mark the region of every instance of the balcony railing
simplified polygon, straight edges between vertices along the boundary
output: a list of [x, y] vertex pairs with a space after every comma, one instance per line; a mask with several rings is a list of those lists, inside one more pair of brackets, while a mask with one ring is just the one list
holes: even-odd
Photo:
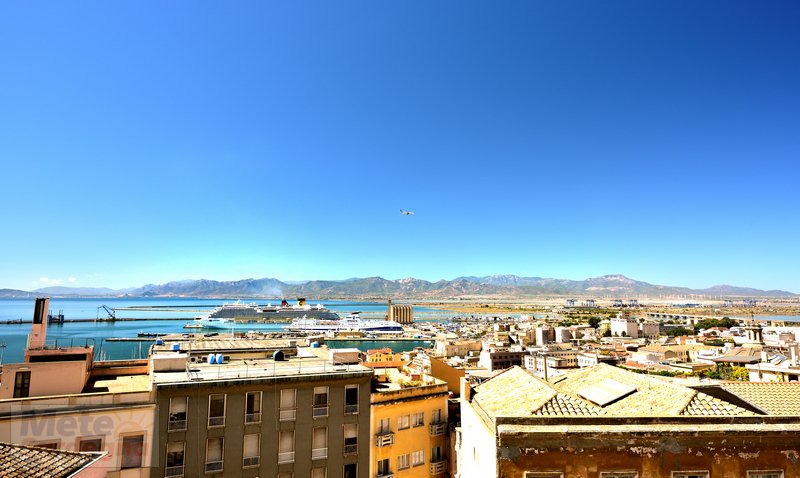
[[243, 467], [259, 466], [260, 462], [260, 457], [256, 456], [257, 457], [247, 457], [243, 458]]
[[356, 454], [358, 451], [358, 445], [356, 444], [345, 444], [344, 447], [344, 453], [345, 455]]
[[208, 427], [220, 427], [224, 426], [225, 422], [225, 418], [226, 417], [223, 416], [219, 417], [209, 417], [208, 422]]
[[165, 478], [181, 478], [184, 474], [184, 465], [178, 466], [165, 467]]
[[439, 461], [432, 461], [429, 466], [430, 468], [430, 474], [433, 475], [444, 473], [446, 470], [447, 461], [441, 460]]
[[296, 409], [281, 409], [279, 413], [279, 417], [280, 421], [292, 421], [296, 419]]
[[388, 473], [380, 474], [380, 473], [376, 475], [376, 478], [393, 478], [393, 473]]
[[323, 459], [327, 458], [327, 453], [328, 449], [329, 448], [326, 447], [322, 448], [313, 448], [312, 451], [311, 455], [312, 459]]
[[376, 435], [376, 447], [383, 447], [390, 446], [394, 444], [394, 433], [390, 432], [379, 434]]
[[349, 405], [345, 405], [344, 412], [346, 414], [354, 414], [358, 413], [358, 408], [359, 410], [358, 404], [347, 404]]
[[278, 453], [278, 462], [279, 464], [286, 463], [291, 463], [295, 461], [295, 453], [296, 452], [292, 451], [290, 452], [286, 452]]
[[328, 406], [326, 405], [315, 405], [313, 409], [313, 418], [327, 417], [328, 415]]
[[447, 422], [440, 422], [438, 423], [431, 423], [429, 426], [431, 436], [436, 436], [445, 434], [447, 427]]
[[256, 423], [260, 423], [261, 421], [261, 413], [250, 413], [245, 415], [245, 423], [249, 424]]
[[216, 461], [214, 462], [207, 462], [205, 465], [205, 471], [206, 473], [217, 472], [221, 472], [223, 469], [223, 461]]
[[170, 420], [168, 423], [168, 432], [186, 431], [187, 427], [187, 420]]

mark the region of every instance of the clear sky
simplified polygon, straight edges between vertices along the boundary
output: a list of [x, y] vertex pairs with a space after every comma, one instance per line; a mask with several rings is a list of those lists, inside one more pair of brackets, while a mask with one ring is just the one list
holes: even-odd
[[290, 280], [380, 276], [392, 279], [410, 276], [431, 280], [498, 273], [576, 279], [613, 273], [660, 284], [701, 287], [723, 283], [800, 292], [800, 56], [800, 3], [796, 1], [402, 1], [289, 1], [47, 2], [3, 1], [0, 13], [0, 286], [28, 290], [51, 284], [121, 288], [190, 278], [233, 279], [268, 277]]

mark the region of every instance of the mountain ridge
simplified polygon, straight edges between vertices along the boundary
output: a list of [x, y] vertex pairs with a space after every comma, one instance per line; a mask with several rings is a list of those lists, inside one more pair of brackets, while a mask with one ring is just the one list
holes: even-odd
[[703, 289], [693, 289], [685, 287], [658, 285], [632, 279], [620, 274], [612, 274], [580, 280], [517, 276], [510, 273], [485, 276], [464, 276], [449, 280], [443, 279], [435, 282], [409, 277], [392, 280], [376, 276], [341, 280], [282, 281], [274, 278], [252, 278], [230, 281], [218, 281], [207, 279], [192, 279], [172, 281], [162, 284], [147, 284], [141, 287], [115, 290], [106, 288], [73, 288], [61, 286], [25, 291], [10, 289], [0, 289], [0, 298], [32, 297], [38, 294], [72, 297], [90, 296], [111, 297], [286, 297], [350, 298], [365, 297], [393, 297], [429, 299], [475, 296], [539, 296], [632, 297], [649, 297], [669, 295], [699, 295], [729, 297], [795, 297], [799, 294], [781, 290], [765, 290], [727, 285], [717, 285]]

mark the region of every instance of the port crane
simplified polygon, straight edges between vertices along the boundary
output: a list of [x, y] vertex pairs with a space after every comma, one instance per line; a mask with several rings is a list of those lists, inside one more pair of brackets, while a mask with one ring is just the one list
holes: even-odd
[[107, 320], [115, 321], [116, 319], [116, 315], [115, 310], [105, 305], [101, 305], [100, 307], [97, 307], [97, 313], [96, 320], [100, 320], [100, 310], [103, 309], [106, 313], [108, 316]]

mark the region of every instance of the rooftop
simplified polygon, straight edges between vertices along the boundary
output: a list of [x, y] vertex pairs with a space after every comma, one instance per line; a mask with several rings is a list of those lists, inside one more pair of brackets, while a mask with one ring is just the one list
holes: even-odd
[[541, 380], [519, 367], [513, 367], [475, 387], [474, 403], [491, 419], [498, 417], [600, 417], [665, 417], [688, 416], [751, 416], [755, 413], [728, 402], [680, 385], [648, 375], [635, 373], [601, 363], [595, 366], [571, 371], [547, 381]]
[[66, 478], [87, 467], [102, 457], [105, 453], [86, 453], [74, 452], [14, 444], [0, 443], [0, 467], [3, 477], [15, 478], [40, 477], [46, 476], [52, 478]]
[[721, 387], [768, 414], [773, 415], [800, 415], [800, 382], [722, 382]]

